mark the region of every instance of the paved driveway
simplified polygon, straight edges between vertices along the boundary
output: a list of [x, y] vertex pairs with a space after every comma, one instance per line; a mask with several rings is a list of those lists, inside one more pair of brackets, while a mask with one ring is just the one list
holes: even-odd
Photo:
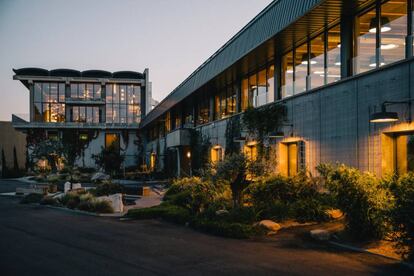
[[226, 239], [203, 234], [184, 227], [169, 224], [154, 220], [121, 222], [115, 219], [85, 216], [38, 206], [19, 205], [14, 199], [0, 197], [0, 275], [176, 275], [209, 275], [213, 274], [240, 275], [367, 275], [380, 274], [408, 275], [410, 271], [389, 260], [379, 257], [363, 254], [343, 251], [314, 242], [297, 234], [282, 232], [274, 239], [246, 240]]

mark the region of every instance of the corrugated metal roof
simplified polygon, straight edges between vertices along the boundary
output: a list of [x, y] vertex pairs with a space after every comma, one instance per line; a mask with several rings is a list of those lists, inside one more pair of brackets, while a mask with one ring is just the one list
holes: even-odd
[[258, 46], [274, 36], [318, 4], [324, 0], [275, 0], [270, 4], [231, 39], [217, 51], [164, 99], [155, 109], [150, 112], [142, 122], [143, 127], [161, 115], [178, 102], [233, 64]]

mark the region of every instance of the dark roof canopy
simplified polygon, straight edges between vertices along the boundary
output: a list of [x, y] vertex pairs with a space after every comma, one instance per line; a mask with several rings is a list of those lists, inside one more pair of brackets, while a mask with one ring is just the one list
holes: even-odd
[[72, 69], [59, 69], [47, 70], [42, 68], [26, 67], [28, 68], [13, 69], [13, 70], [17, 76], [47, 76], [66, 77], [103, 78], [108, 78], [131, 79], [144, 79], [144, 74], [138, 72], [132, 71], [120, 71], [112, 73], [108, 71], [100, 70], [90, 70], [80, 71]]

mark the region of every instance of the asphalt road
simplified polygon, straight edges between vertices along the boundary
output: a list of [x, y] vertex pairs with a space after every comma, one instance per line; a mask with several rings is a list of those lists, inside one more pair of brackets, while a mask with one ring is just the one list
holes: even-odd
[[[233, 240], [202, 234], [187, 228], [154, 220], [121, 222], [117, 219], [85, 216], [39, 206], [20, 205], [15, 199], [0, 197], [0, 275], [177, 275], [236, 275], [377, 275], [408, 275], [413, 272], [393, 261], [372, 255], [344, 251], [313, 241], [301, 234], [282, 231], [272, 239], [246, 240]], [[0, 180], [0, 186], [5, 185], [11, 187], [19, 184]]]

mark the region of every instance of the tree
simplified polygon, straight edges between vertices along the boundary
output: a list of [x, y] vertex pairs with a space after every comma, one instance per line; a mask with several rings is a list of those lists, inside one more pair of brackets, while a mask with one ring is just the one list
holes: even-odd
[[104, 168], [105, 172], [106, 172], [112, 175], [113, 175], [121, 170], [120, 169], [121, 165], [124, 160], [124, 156], [121, 155], [119, 150], [120, 149], [115, 146], [115, 144], [113, 144], [108, 147], [102, 147], [101, 153], [92, 155], [92, 157], [95, 161], [96, 164], [100, 167]]
[[60, 141], [50, 140], [44, 140], [33, 145], [33, 149], [32, 156], [38, 160], [45, 158], [47, 160], [50, 167], [53, 172], [56, 172], [58, 163], [60, 158], [67, 160], [67, 151], [66, 149]]

